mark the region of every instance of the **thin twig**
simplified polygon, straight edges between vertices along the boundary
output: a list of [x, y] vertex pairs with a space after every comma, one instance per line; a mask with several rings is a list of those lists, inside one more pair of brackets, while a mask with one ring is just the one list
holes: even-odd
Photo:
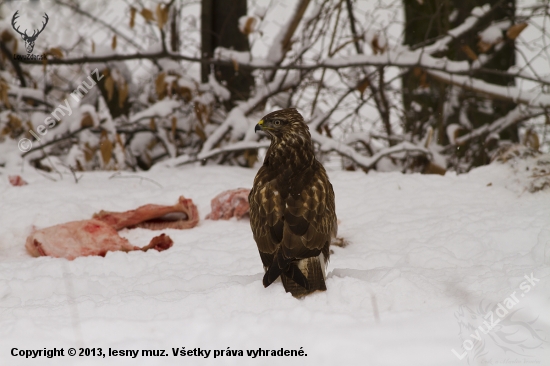
[[150, 178], [144, 177], [137, 175], [130, 175], [122, 176], [122, 172], [119, 171], [110, 176], [108, 179], [128, 178], [130, 178], [144, 180], [148, 181], [156, 185], [160, 188], [163, 188], [163, 186], [159, 183]]

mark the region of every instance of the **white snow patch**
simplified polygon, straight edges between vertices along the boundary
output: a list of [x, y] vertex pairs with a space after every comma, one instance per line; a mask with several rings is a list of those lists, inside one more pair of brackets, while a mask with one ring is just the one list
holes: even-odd
[[[245, 357], [194, 358], [187, 363], [217, 365], [287, 364], [296, 365], [464, 365], [450, 350], [462, 351], [462, 327], [471, 320], [458, 315], [462, 305], [475, 309], [482, 301], [497, 304], [510, 295], [532, 272], [539, 281], [524, 297], [518, 296], [517, 314], [532, 322], [535, 334], [521, 328], [514, 336], [531, 340], [537, 334], [547, 338], [549, 329], [550, 265], [550, 192], [526, 193], [509, 164], [495, 164], [461, 175], [437, 176], [328, 171], [335, 193], [340, 235], [350, 244], [345, 248], [333, 247], [327, 272], [327, 290], [298, 300], [285, 293], [280, 281], [265, 289], [261, 282], [264, 271], [247, 220], [214, 221], [204, 220], [193, 230], [166, 230], [176, 244], [165, 252], [108, 253], [105, 257], [84, 257], [71, 261], [46, 257], [33, 259], [25, 251], [24, 242], [31, 229], [89, 217], [99, 210], [128, 210], [147, 203], [172, 204], [180, 194], [195, 200], [202, 218], [210, 211], [210, 200], [225, 189], [251, 186], [256, 170], [226, 167], [186, 167], [180, 170], [157, 167], [153, 172], [123, 173], [120, 180], [109, 172], [85, 172], [77, 185], [68, 171], [52, 182], [28, 166], [0, 169], [0, 192], [3, 208], [0, 212], [0, 344], [0, 361], [10, 365], [94, 365], [99, 364], [128, 365], [171, 365], [182, 361], [172, 355], [172, 348], [223, 350], [276, 349], [303, 349], [308, 357], [265, 357], [260, 360]], [[110, 349], [165, 349], [170, 356], [153, 358], [97, 357], [64, 357], [29, 360], [9, 354], [12, 348], [31, 349], [80, 347]], [[484, 356], [500, 362], [510, 357], [504, 350], [489, 348], [503, 339], [480, 333], [489, 354]], [[135, 245], [143, 245], [159, 232], [140, 229], [121, 232]], [[522, 350], [527, 358], [545, 363], [549, 358], [548, 349], [540, 346]], [[16, 172], [30, 184], [23, 187], [11, 187], [5, 177]], [[518, 347], [513, 344], [497, 343], [501, 347]], [[516, 330], [504, 326], [496, 331]]]
[[208, 76], [209, 83], [212, 88], [215, 95], [217, 96], [222, 100], [229, 100], [231, 96], [229, 90], [220, 84], [212, 73], [211, 72]]
[[181, 105], [179, 101], [168, 99], [160, 100], [146, 109], [131, 116], [130, 121], [133, 123], [145, 118], [154, 117], [165, 117], [169, 115], [174, 112], [172, 111]]
[[499, 28], [495, 26], [491, 26], [479, 33], [480, 39], [484, 42], [490, 44], [495, 44], [501, 41], [502, 37], [502, 30]]
[[228, 48], [219, 47], [215, 49], [214, 58], [222, 60], [231, 60], [235, 61], [239, 63], [249, 63], [251, 60], [251, 54], [248, 52], [244, 52], [227, 49]]

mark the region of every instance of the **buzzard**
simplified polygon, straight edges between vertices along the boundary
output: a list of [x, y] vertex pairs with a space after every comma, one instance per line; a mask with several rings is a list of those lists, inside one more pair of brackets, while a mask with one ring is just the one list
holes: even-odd
[[272, 138], [263, 164], [256, 176], [249, 197], [251, 227], [265, 271], [263, 282], [264, 287], [268, 286], [280, 276], [285, 290], [296, 297], [301, 297], [318, 290], [326, 290], [325, 277], [325, 269], [329, 256], [329, 247], [332, 237], [336, 237], [337, 227], [334, 192], [323, 165], [315, 158], [309, 129], [303, 118], [296, 109], [291, 108], [273, 112], [265, 116], [255, 127], [255, 131], [264, 131]]

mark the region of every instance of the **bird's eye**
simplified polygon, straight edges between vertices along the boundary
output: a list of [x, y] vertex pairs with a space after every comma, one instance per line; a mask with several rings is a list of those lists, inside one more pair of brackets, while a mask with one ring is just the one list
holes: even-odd
[[274, 125], [279, 126], [281, 123], [281, 121], [279, 120], [275, 120], [274, 123]]

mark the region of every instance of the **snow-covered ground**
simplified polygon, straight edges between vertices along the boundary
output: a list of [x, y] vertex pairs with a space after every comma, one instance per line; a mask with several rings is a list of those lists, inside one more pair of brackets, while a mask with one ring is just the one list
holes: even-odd
[[[86, 172], [77, 184], [69, 173], [53, 182], [27, 166], [24, 170], [0, 169], [0, 365], [373, 365], [426, 365], [550, 364], [550, 191], [528, 193], [525, 180], [507, 164], [494, 164], [463, 175], [430, 176], [393, 173], [329, 172], [335, 190], [340, 236], [349, 244], [344, 248], [334, 246], [328, 270], [327, 291], [298, 300], [285, 293], [280, 281], [265, 289], [261, 282], [263, 271], [248, 220], [212, 221], [203, 219], [210, 210], [210, 200], [223, 190], [251, 186], [256, 170], [224, 167], [155, 168], [147, 173], [123, 173], [114, 177], [112, 172]], [[45, 257], [31, 258], [23, 246], [33, 226], [40, 228], [74, 220], [86, 219], [99, 210], [125, 211], [147, 203], [174, 204], [180, 194], [193, 199], [198, 206], [202, 222], [193, 230], [166, 230], [176, 244], [166, 252], [113, 252], [104, 257], [83, 257], [72, 261]], [[28, 359], [11, 355], [12, 351], [63, 348], [65, 357]], [[121, 232], [135, 245], [145, 245], [157, 233], [140, 228]], [[307, 356], [247, 356], [247, 350], [303, 350]], [[107, 357], [68, 357], [69, 347], [101, 350]], [[209, 357], [173, 355], [173, 349], [210, 350]], [[30, 185], [12, 188], [6, 179], [9, 173], [19, 173]], [[136, 358], [109, 355], [109, 350], [140, 350]], [[167, 357], [143, 357], [141, 350], [166, 350]], [[227, 350], [242, 351], [244, 356], [227, 356]]]

